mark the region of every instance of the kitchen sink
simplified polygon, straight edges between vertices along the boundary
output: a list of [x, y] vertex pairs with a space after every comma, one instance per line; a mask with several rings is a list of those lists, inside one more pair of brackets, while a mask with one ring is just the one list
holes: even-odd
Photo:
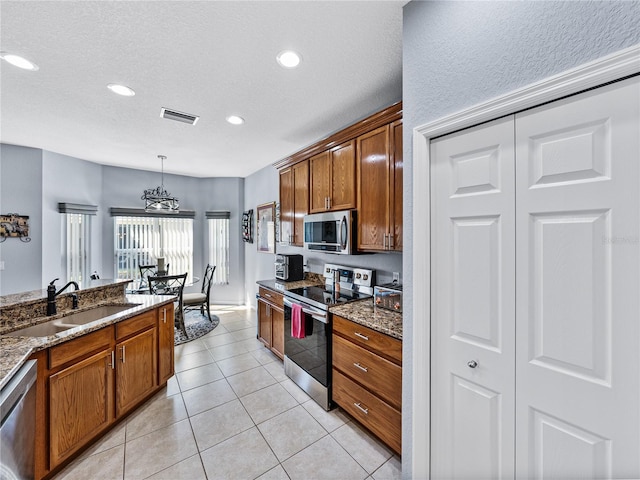
[[83, 325], [115, 314], [132, 308], [139, 305], [137, 304], [121, 304], [119, 305], [106, 305], [97, 307], [90, 310], [80, 312], [67, 315], [59, 319], [61, 325], [71, 328], [79, 325]]
[[54, 335], [63, 331], [101, 319], [132, 308], [140, 304], [119, 304], [117, 305], [107, 305], [96, 307], [92, 309], [64, 316], [60, 318], [29, 327], [21, 329], [5, 334], [7, 336], [43, 337]]

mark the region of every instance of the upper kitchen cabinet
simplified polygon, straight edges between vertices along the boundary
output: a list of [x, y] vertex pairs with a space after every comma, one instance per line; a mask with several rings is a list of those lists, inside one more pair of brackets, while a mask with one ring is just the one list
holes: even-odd
[[357, 180], [360, 187], [358, 193], [358, 234], [358, 249], [368, 251], [402, 251], [402, 182], [403, 168], [402, 145], [402, 119], [380, 127], [357, 138]]
[[280, 201], [281, 243], [299, 246], [304, 245], [303, 218], [305, 214], [352, 209], [357, 209], [358, 235], [357, 249], [364, 251], [402, 251], [402, 182], [403, 168], [402, 145], [402, 103], [398, 102], [339, 131], [273, 164], [280, 172]]
[[310, 158], [310, 213], [356, 208], [356, 175], [355, 152], [355, 141], [349, 141], [335, 147]]
[[280, 223], [281, 229], [280, 242], [288, 245], [303, 246], [303, 218], [309, 211], [309, 162], [305, 160], [290, 167], [280, 170]]

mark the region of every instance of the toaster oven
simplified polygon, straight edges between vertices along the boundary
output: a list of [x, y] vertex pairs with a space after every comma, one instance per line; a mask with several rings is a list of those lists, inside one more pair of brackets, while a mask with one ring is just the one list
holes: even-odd
[[402, 285], [397, 283], [391, 283], [374, 287], [374, 308], [379, 308], [386, 309], [402, 313]]

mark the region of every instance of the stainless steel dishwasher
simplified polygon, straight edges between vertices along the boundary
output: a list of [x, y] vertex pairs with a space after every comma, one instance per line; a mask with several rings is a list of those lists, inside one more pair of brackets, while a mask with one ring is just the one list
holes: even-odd
[[35, 360], [30, 360], [23, 365], [0, 393], [0, 480], [32, 480], [34, 476], [35, 427], [36, 379], [37, 372]]

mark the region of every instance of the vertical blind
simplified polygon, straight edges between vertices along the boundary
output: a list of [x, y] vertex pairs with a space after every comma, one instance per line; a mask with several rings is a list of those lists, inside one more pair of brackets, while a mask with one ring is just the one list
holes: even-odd
[[66, 213], [64, 221], [66, 225], [66, 273], [68, 281], [75, 281], [81, 284], [89, 279], [90, 271], [90, 262], [91, 216], [79, 213]]
[[90, 276], [91, 263], [91, 216], [96, 215], [99, 208], [94, 205], [60, 202], [58, 205], [58, 211], [63, 214], [62, 221], [62, 231], [65, 238], [64, 242], [65, 250], [63, 253], [64, 262], [66, 269], [66, 277], [68, 281], [75, 281], [81, 284], [89, 280]]
[[230, 227], [229, 212], [206, 212], [208, 222], [209, 240], [208, 244], [209, 248], [208, 262], [216, 267], [213, 278], [212, 283], [216, 285], [228, 284], [230, 274], [229, 249]]
[[131, 216], [114, 216], [115, 271], [118, 279], [140, 279], [139, 266], [156, 264], [159, 257], [165, 258], [165, 264], [169, 264], [169, 274], [188, 273], [187, 282], [191, 282], [193, 273], [193, 219], [189, 218]]

